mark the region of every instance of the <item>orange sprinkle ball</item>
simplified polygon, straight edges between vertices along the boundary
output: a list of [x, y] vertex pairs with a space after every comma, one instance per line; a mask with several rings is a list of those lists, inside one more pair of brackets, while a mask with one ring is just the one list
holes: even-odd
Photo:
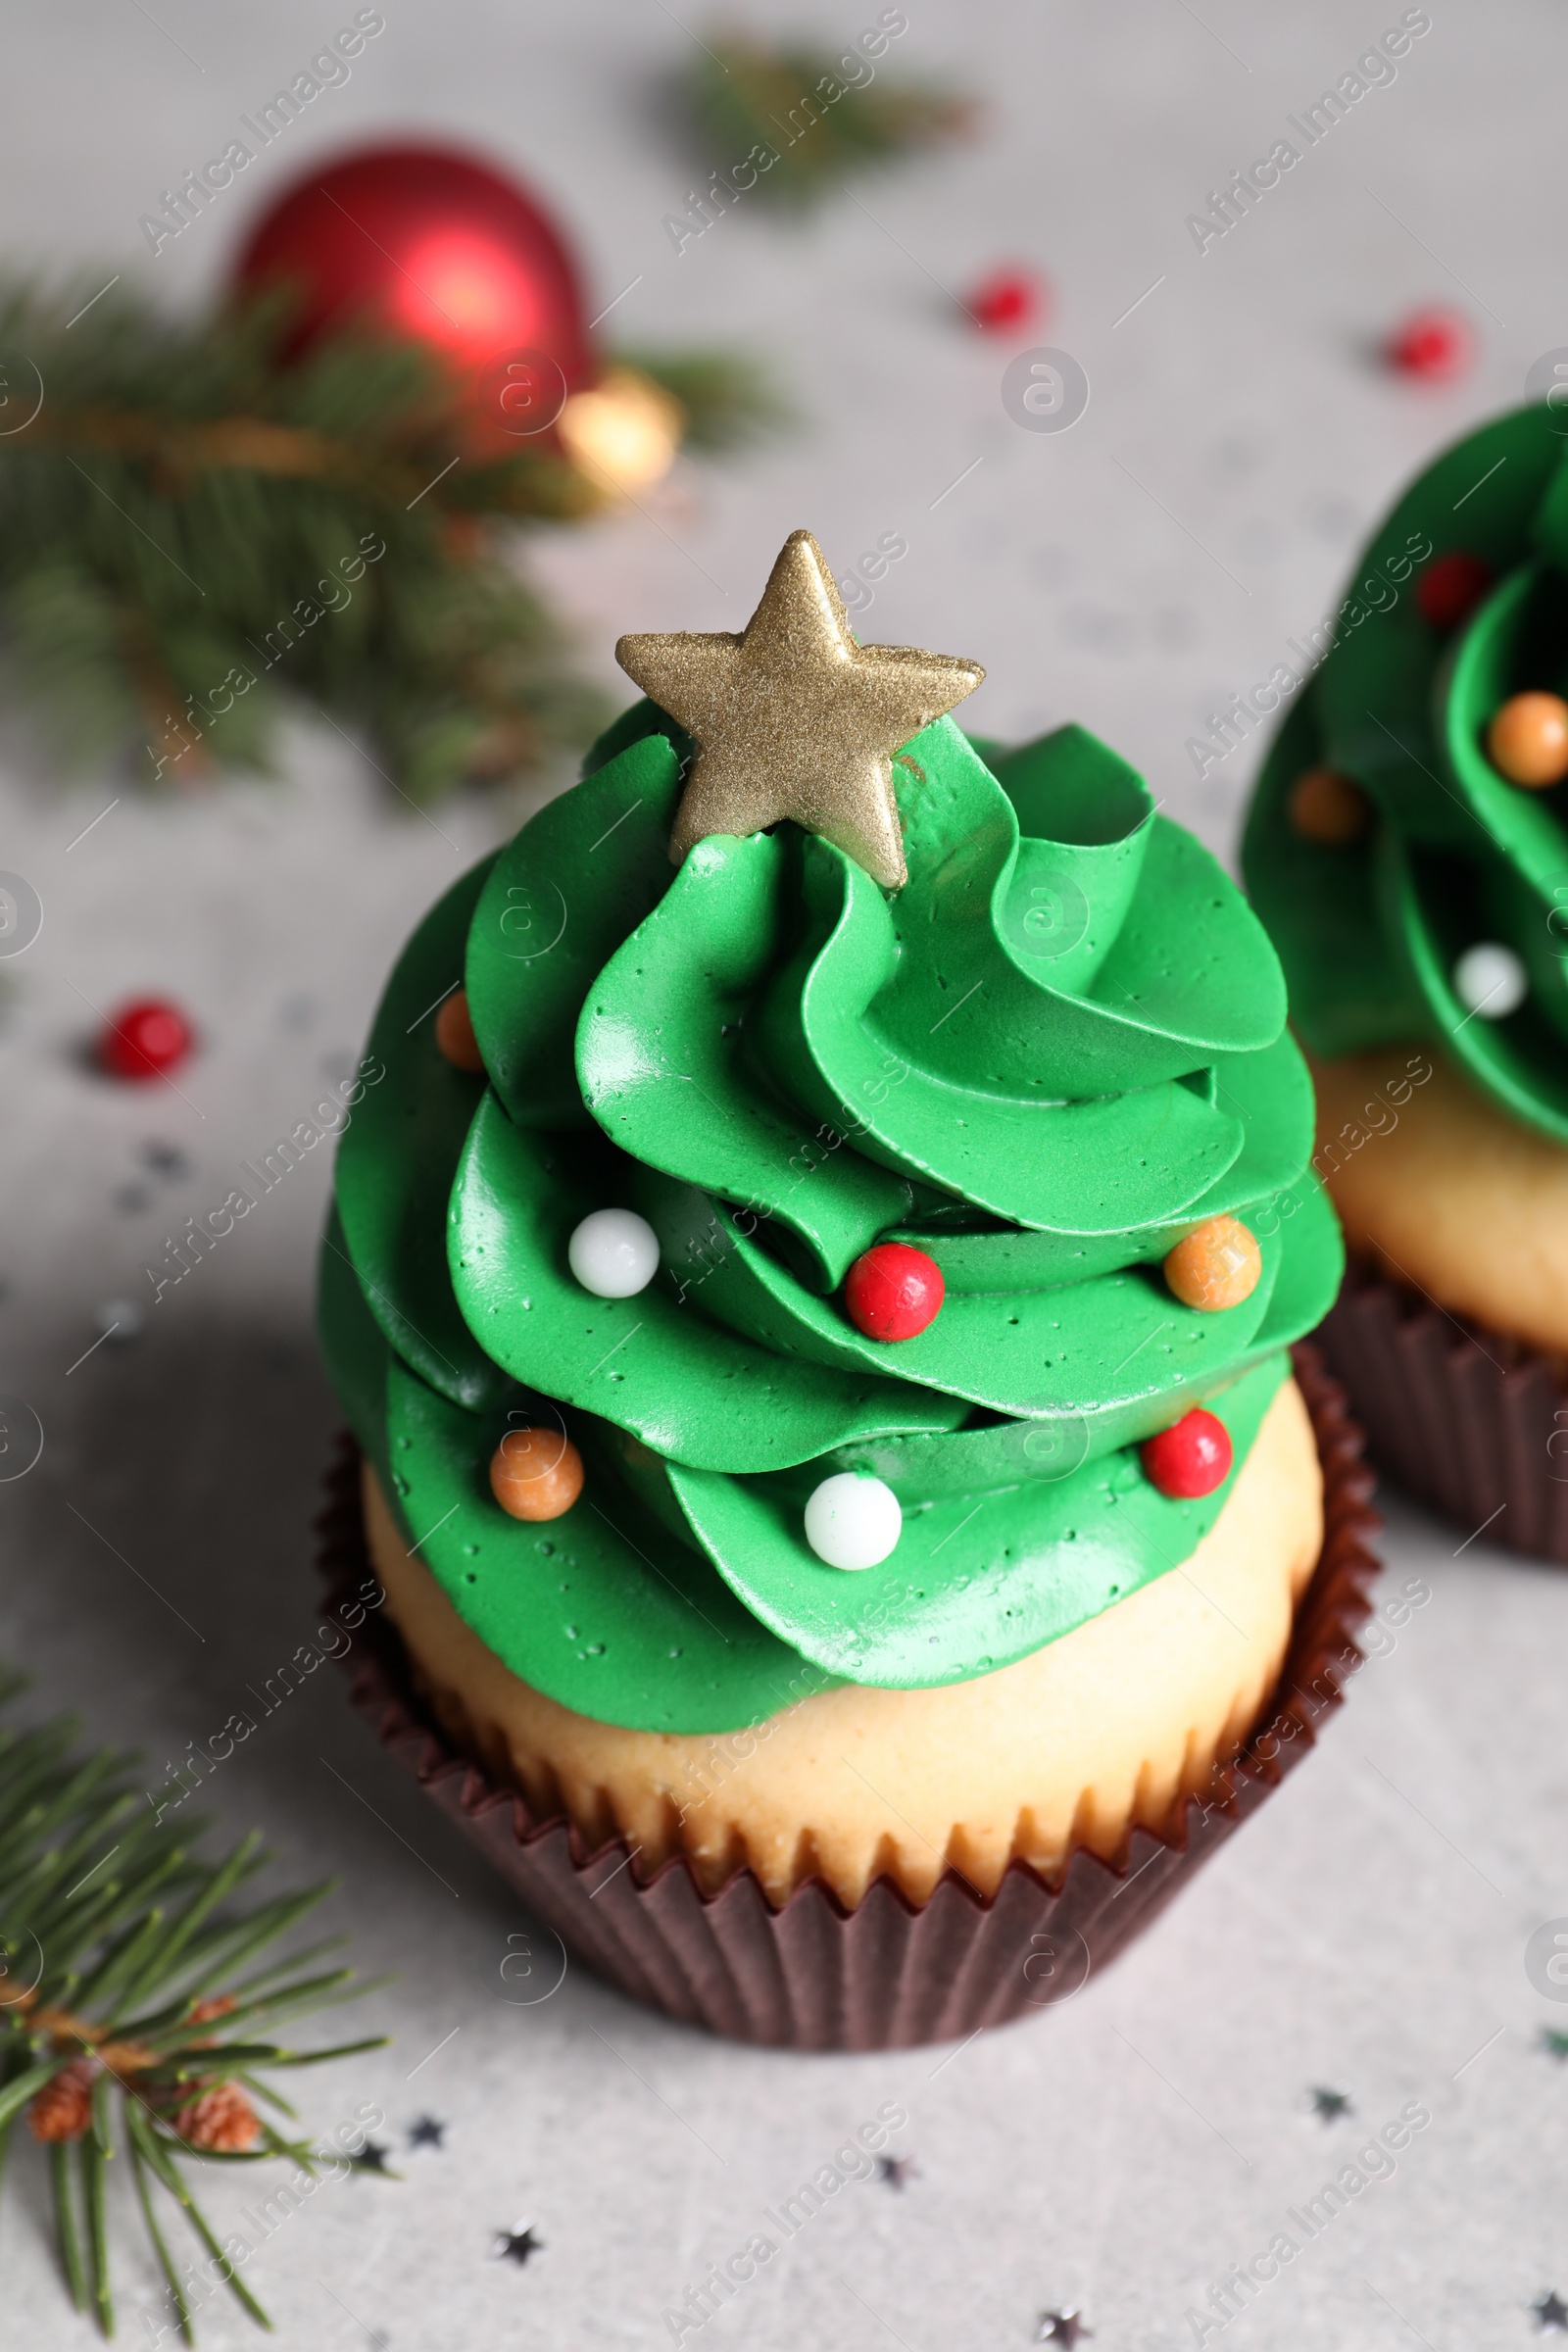
[[1487, 729], [1487, 752], [1493, 763], [1509, 782], [1527, 789], [1542, 789], [1556, 783], [1568, 774], [1568, 703], [1548, 692], [1529, 691], [1512, 696], [1499, 707]]
[[436, 1015], [435, 1036], [438, 1048], [448, 1061], [466, 1073], [480, 1074], [484, 1065], [471, 1021], [466, 991], [459, 989], [444, 1000]]
[[1202, 1222], [1167, 1254], [1162, 1268], [1170, 1291], [1183, 1304], [1205, 1313], [1237, 1306], [1250, 1297], [1260, 1279], [1262, 1260], [1257, 1241], [1246, 1226], [1230, 1215], [1218, 1215]]
[[490, 1482], [496, 1500], [509, 1515], [523, 1521], [548, 1521], [561, 1517], [572, 1507], [582, 1491], [585, 1470], [578, 1449], [561, 1431], [550, 1428], [527, 1428], [510, 1432], [497, 1447], [490, 1464]]
[[1357, 839], [1367, 828], [1369, 810], [1365, 796], [1354, 782], [1332, 768], [1318, 767], [1304, 771], [1291, 787], [1287, 805], [1290, 823], [1298, 836], [1324, 847], [1342, 847]]

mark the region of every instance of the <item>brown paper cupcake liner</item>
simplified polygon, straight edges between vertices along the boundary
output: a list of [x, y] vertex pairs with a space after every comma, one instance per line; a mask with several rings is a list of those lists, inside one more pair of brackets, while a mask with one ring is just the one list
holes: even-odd
[[[627, 1842], [618, 1836], [590, 1849], [565, 1818], [536, 1819], [522, 1798], [452, 1748], [416, 1696], [397, 1629], [380, 1613], [365, 1618], [349, 1657], [354, 1702], [381, 1739], [573, 1954], [626, 1994], [733, 2039], [803, 2049], [870, 2050], [963, 2037], [1073, 1995], [1154, 1917], [1208, 1855], [1253, 1812], [1310, 1745], [1361, 1659], [1352, 1632], [1370, 1611], [1366, 1588], [1380, 1565], [1367, 1544], [1377, 1526], [1360, 1435], [1311, 1346], [1294, 1349], [1297, 1376], [1309, 1408], [1325, 1478], [1325, 1544], [1298, 1609], [1281, 1679], [1242, 1753], [1214, 1771], [1204, 1795], [1189, 1797], [1164, 1836], [1136, 1828], [1114, 1867], [1079, 1849], [1054, 1882], [1015, 1861], [987, 1899], [950, 1868], [920, 1905], [883, 1877], [850, 1912], [819, 1878], [804, 1882], [775, 1909], [752, 1870], [740, 1867], [716, 1893], [704, 1892], [680, 1854], [640, 1879]], [[318, 1555], [336, 1604], [373, 1580], [361, 1516], [358, 1452], [347, 1439], [330, 1473]]]
[[1568, 1362], [1440, 1308], [1420, 1293], [1366, 1263], [1352, 1261], [1339, 1299], [1315, 1336], [1330, 1372], [1342, 1383], [1366, 1434], [1368, 1452], [1379, 1469], [1475, 1533], [1485, 1527], [1488, 1541], [1568, 1564]]

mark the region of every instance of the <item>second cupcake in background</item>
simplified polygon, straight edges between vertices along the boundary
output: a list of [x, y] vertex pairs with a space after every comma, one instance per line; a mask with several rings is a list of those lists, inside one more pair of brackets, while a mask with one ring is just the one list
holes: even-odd
[[1319, 1104], [1318, 1166], [1346, 1226], [1351, 1272], [1322, 1337], [1383, 1468], [1487, 1540], [1568, 1561], [1568, 418], [1539, 406], [1502, 417], [1457, 444], [1414, 482], [1363, 551], [1328, 657], [1284, 722], [1266, 762], [1247, 829], [1243, 859], [1250, 895], [1286, 966], [1293, 1021], [1311, 1058]]

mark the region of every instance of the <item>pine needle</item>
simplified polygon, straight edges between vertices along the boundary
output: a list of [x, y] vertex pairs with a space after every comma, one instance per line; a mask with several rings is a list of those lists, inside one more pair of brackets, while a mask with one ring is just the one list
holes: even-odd
[[695, 71], [689, 96], [710, 168], [716, 167], [720, 185], [704, 193], [709, 209], [722, 211], [734, 200], [804, 208], [838, 190], [847, 175], [964, 136], [973, 124], [975, 107], [963, 97], [904, 75], [882, 61], [853, 52], [843, 56], [786, 44], [775, 48], [748, 37], [713, 35]]
[[145, 2226], [166, 2281], [166, 2287], [175, 2312], [178, 2333], [188, 2343], [194, 2343], [195, 2339], [190, 2314], [178, 2274], [175, 2269], [154, 2209], [149, 2182], [149, 2167], [133, 2137], [129, 2142], [133, 2176]]
[[[219, 2244], [182, 2174], [187, 2163], [264, 2163], [280, 2156], [313, 2171], [309, 2142], [284, 2139], [249, 2104], [253, 2096], [294, 2113], [263, 2077], [382, 2047], [383, 2036], [302, 2051], [272, 2038], [279, 2020], [361, 1996], [369, 1986], [345, 1968], [312, 1972], [311, 1964], [341, 1939], [327, 1937], [235, 1979], [233, 1972], [291, 1934], [327, 1888], [319, 1886], [235, 1912], [231, 1900], [267, 1859], [253, 1835], [212, 1863], [189, 1852], [190, 1831], [125, 1816], [138, 1810], [125, 1756], [73, 1757], [70, 1725], [0, 1739], [0, 1785], [9, 1759], [26, 1782], [22, 1798], [8, 1786], [0, 1873], [0, 2161], [24, 2111], [30, 2128], [22, 2142], [47, 2141], [60, 2265], [74, 2304], [113, 2333], [112, 2250], [105, 2182], [118, 2146], [133, 2177], [140, 2213], [185, 2339], [194, 2340], [193, 2316], [154, 2211], [154, 2182], [176, 2202], [230, 2290], [259, 2326], [270, 2325]], [[81, 1869], [97, 1851], [121, 1864], [121, 1875], [81, 1886]], [[18, 1686], [0, 1669], [0, 1706]], [[33, 1983], [21, 1975], [28, 1954], [40, 1972]], [[64, 1858], [69, 1857], [69, 1895], [62, 1897]]]
[[128, 2109], [127, 2121], [140, 2150], [158, 2180], [181, 2207], [191, 2227], [206, 2251], [220, 2264], [223, 2281], [259, 2327], [270, 2329], [271, 2323], [263, 2308], [244, 2285], [234, 2266], [223, 2251], [160, 2137], [135, 2109]]
[[743, 355], [716, 350], [670, 352], [640, 348], [621, 354], [622, 362], [661, 386], [678, 402], [686, 416], [685, 448], [712, 455], [743, 448], [763, 436], [794, 424], [797, 414], [769, 377], [760, 363]]
[[[285, 310], [274, 297], [188, 324], [170, 320], [123, 284], [80, 315], [80, 288], [51, 293], [0, 283], [0, 354], [24, 355], [44, 388], [37, 414], [0, 434], [0, 621], [8, 646], [7, 682], [70, 763], [129, 760], [142, 780], [165, 791], [199, 788], [225, 770], [274, 771], [278, 721], [291, 705], [367, 738], [371, 760], [407, 800], [431, 801], [465, 781], [507, 779], [589, 739], [604, 717], [599, 698], [572, 676], [564, 635], [517, 568], [517, 525], [578, 520], [604, 507], [607, 494], [549, 434], [496, 448], [463, 390], [417, 346], [346, 334], [288, 358]], [[662, 381], [684, 380], [692, 446], [730, 442], [776, 413], [753, 370], [708, 354], [665, 358]]]
[[114, 2334], [114, 2308], [110, 2281], [105, 2192], [105, 2154], [95, 2135], [89, 2134], [76, 2143], [87, 2226], [91, 2298], [102, 2333], [107, 2337]]
[[55, 2144], [50, 2151], [51, 2180], [60, 2260], [74, 2306], [82, 2312], [88, 2308], [89, 2297], [75, 2212], [75, 2186], [73, 2175], [72, 2151], [68, 2144]]

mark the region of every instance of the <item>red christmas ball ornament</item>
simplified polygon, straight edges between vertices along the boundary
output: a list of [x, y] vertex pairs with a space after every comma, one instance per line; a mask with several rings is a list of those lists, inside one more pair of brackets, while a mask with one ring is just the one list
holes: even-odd
[[900, 1342], [915, 1337], [932, 1323], [942, 1306], [946, 1288], [940, 1267], [926, 1254], [907, 1245], [889, 1242], [878, 1244], [855, 1261], [845, 1279], [845, 1303], [851, 1319], [863, 1336], [882, 1342]]
[[194, 1045], [194, 1030], [176, 1006], [166, 1001], [148, 998], [125, 1003], [110, 1018], [99, 1042], [98, 1056], [102, 1066], [112, 1075], [130, 1082], [148, 1082], [167, 1074], [184, 1060]]
[[466, 376], [483, 376], [478, 415], [514, 438], [551, 426], [567, 395], [592, 381], [593, 369], [577, 270], [562, 234], [542, 207], [508, 178], [460, 152], [425, 144], [372, 147], [297, 180], [262, 219], [239, 258], [235, 282], [248, 292], [289, 283], [299, 305], [291, 349], [302, 351], [327, 331], [357, 324], [426, 344]]
[[1433, 559], [1419, 576], [1415, 587], [1418, 609], [1429, 623], [1443, 631], [1450, 631], [1464, 621], [1489, 591], [1495, 577], [1491, 566], [1475, 555], [1461, 551], [1452, 551]]
[[996, 270], [981, 281], [972, 294], [966, 307], [979, 324], [989, 332], [1004, 333], [1033, 325], [1046, 309], [1045, 287], [1038, 275], [1024, 269], [1013, 268]]
[[1389, 347], [1390, 363], [1400, 373], [1431, 381], [1448, 380], [1463, 372], [1473, 357], [1474, 337], [1468, 321], [1460, 313], [1445, 308], [1428, 308], [1412, 314], [1394, 334]]
[[1225, 1425], [1207, 1409], [1195, 1408], [1141, 1446], [1141, 1457], [1146, 1475], [1158, 1492], [1170, 1498], [1197, 1498], [1212, 1493], [1229, 1474], [1233, 1459], [1233, 1445]]

